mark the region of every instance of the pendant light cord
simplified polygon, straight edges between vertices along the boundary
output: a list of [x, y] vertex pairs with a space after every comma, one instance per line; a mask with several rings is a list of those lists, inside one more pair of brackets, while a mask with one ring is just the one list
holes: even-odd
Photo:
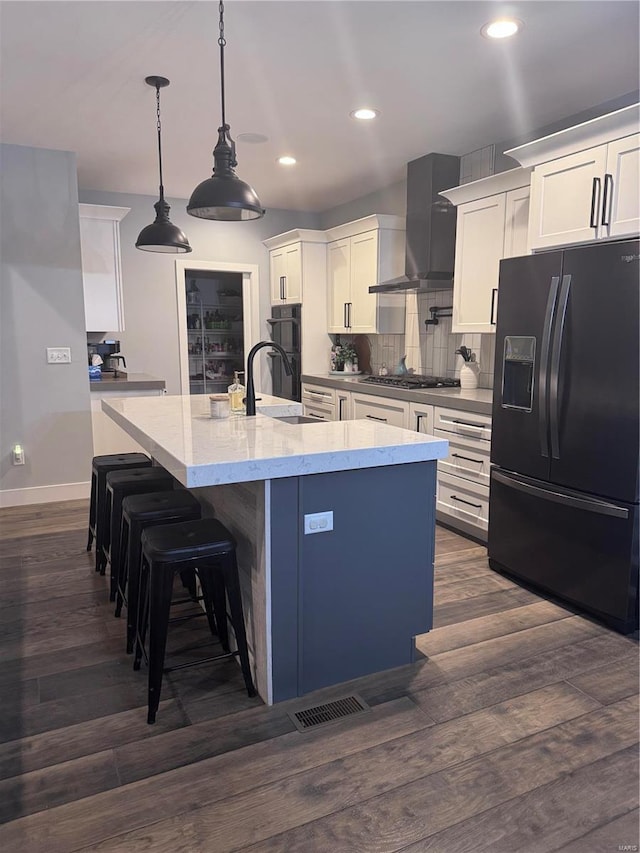
[[225, 98], [224, 56], [224, 48], [226, 44], [226, 41], [224, 37], [224, 21], [223, 17], [224, 13], [224, 3], [220, 0], [219, 5], [219, 11], [220, 15], [219, 24], [219, 33], [218, 43], [220, 47], [220, 65], [221, 87], [221, 101], [222, 123], [225, 133], [228, 129], [226, 123]]
[[160, 201], [162, 204], [164, 201], [164, 189], [163, 184], [162, 161], [161, 136], [160, 100], [160, 86], [156, 84], [157, 119], [158, 149], [159, 169], [160, 185], [159, 189]]

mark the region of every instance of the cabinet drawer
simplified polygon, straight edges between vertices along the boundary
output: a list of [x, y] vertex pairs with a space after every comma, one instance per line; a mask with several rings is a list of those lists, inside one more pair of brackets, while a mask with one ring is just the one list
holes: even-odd
[[352, 418], [357, 419], [365, 419], [402, 428], [408, 428], [409, 404], [404, 402], [389, 400], [385, 398], [373, 397], [369, 395], [360, 395], [353, 393], [352, 398]]
[[486, 531], [488, 527], [489, 501], [489, 491], [487, 487], [463, 479], [457, 476], [441, 473], [439, 467], [437, 481], [437, 509], [442, 513], [465, 522]]
[[449, 440], [449, 455], [438, 462], [438, 470], [445, 474], [454, 475], [479, 484], [488, 488], [490, 473], [490, 442], [470, 439], [435, 429], [434, 436]]
[[318, 419], [319, 420], [331, 421], [335, 420], [335, 410], [332, 405], [310, 404], [305, 403], [303, 406], [303, 412], [304, 416]]
[[327, 405], [335, 406], [335, 399], [336, 391], [332, 388], [321, 386], [317, 386], [304, 383], [302, 386], [302, 402], [305, 403]]
[[434, 416], [434, 434], [439, 430], [460, 435], [480, 441], [491, 442], [491, 417], [487, 415], [464, 412], [456, 410], [435, 407]]

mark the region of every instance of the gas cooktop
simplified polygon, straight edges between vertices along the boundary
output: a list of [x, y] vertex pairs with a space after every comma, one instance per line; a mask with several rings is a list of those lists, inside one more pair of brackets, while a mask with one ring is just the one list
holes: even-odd
[[373, 375], [361, 380], [363, 382], [410, 389], [434, 388], [443, 387], [460, 387], [460, 380], [446, 377], [429, 376], [416, 374], [404, 374], [402, 375]]

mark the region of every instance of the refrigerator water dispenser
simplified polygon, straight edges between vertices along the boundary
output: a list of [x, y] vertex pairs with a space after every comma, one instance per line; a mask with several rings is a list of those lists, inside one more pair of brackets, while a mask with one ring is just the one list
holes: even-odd
[[521, 410], [531, 412], [533, 403], [534, 369], [536, 337], [512, 336], [506, 336], [504, 342], [503, 371], [502, 400], [502, 407]]

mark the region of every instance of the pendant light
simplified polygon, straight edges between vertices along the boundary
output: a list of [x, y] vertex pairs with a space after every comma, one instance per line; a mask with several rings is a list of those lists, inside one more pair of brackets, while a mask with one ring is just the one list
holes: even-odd
[[169, 85], [170, 81], [166, 78], [158, 76], [150, 76], [145, 78], [145, 82], [156, 89], [159, 176], [159, 200], [154, 206], [156, 213], [156, 219], [152, 224], [147, 226], [141, 231], [135, 244], [137, 248], [146, 251], [169, 253], [187, 253], [192, 251], [188, 241], [183, 231], [171, 222], [168, 215], [170, 208], [164, 198], [164, 192], [162, 170], [161, 129], [160, 110], [160, 89]]
[[230, 127], [226, 122], [224, 76], [224, 48], [226, 44], [224, 36], [224, 5], [222, 0], [219, 4], [219, 30], [221, 97], [222, 124], [218, 129], [218, 140], [213, 152], [214, 164], [212, 177], [199, 184], [193, 192], [187, 206], [187, 211], [190, 215], [204, 219], [234, 221], [261, 218], [265, 212], [255, 192], [251, 186], [237, 177], [234, 170], [237, 164], [235, 148], [235, 143], [230, 135]]

